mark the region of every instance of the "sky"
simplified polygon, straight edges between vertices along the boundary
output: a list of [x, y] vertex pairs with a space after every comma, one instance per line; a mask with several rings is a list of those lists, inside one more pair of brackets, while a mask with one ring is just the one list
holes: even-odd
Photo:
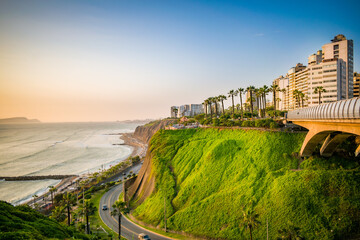
[[336, 35], [341, 33], [354, 41], [354, 70], [360, 72], [360, 1], [236, 1], [136, 0], [74, 1], [0, 0], [0, 118], [19, 117], [35, 118], [45, 122], [65, 122], [110, 121], [134, 119], [156, 119], [170, 116], [170, 106], [204, 102], [206, 98], [223, 94], [240, 87], [271, 85], [272, 81], [300, 62], [306, 64], [308, 56], [320, 49]]

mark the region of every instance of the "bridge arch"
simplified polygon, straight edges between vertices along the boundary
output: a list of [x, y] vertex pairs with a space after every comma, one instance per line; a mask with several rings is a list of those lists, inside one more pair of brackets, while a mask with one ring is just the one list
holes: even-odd
[[[317, 106], [290, 111], [287, 116], [287, 120], [310, 130], [306, 136], [300, 152], [300, 156], [311, 156], [319, 143], [323, 142], [320, 152], [321, 156], [331, 156], [338, 145], [352, 135], [360, 136], [360, 98], [353, 98], [330, 103], [322, 104]], [[356, 157], [360, 152], [360, 144], [355, 153]]]

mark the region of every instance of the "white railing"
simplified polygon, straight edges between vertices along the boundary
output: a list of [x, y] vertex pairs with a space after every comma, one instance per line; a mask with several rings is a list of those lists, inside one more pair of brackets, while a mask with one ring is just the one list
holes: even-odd
[[287, 120], [298, 119], [309, 119], [318, 120], [325, 119], [329, 120], [334, 119], [360, 119], [360, 98], [358, 97], [356, 98], [348, 99], [335, 102], [322, 104], [314, 107], [309, 107], [295, 110], [287, 112]]

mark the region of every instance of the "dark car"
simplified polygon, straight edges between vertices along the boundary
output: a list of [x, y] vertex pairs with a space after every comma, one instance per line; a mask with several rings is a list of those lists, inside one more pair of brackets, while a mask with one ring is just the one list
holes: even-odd
[[107, 205], [103, 205], [102, 208], [102, 210], [105, 210], [103, 211], [107, 210], [108, 210], [108, 209]]

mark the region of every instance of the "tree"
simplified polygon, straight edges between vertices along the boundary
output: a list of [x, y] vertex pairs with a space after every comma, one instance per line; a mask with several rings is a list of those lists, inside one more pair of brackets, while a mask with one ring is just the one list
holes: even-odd
[[232, 90], [230, 90], [228, 94], [229, 95], [227, 96], [232, 98], [232, 113], [234, 116], [234, 96], [238, 95], [237, 94], [236, 91]]
[[213, 111], [212, 107], [213, 99], [210, 97], [207, 99], [210, 106], [210, 110], [211, 120], [213, 117]]
[[257, 227], [260, 223], [259, 219], [258, 221], [259, 216], [254, 210], [250, 209], [246, 210], [243, 210], [243, 216], [242, 223], [239, 225], [244, 226], [245, 226], [245, 228], [249, 229], [250, 236], [250, 240], [252, 240], [252, 233], [253, 229]]
[[293, 93], [293, 97], [295, 100], [295, 105], [298, 107], [300, 107], [301, 95], [303, 94], [302, 92], [298, 90], [294, 90]]
[[82, 212], [85, 216], [86, 222], [86, 233], [89, 234], [90, 234], [89, 217], [90, 215], [94, 214], [97, 208], [94, 206], [93, 201], [92, 203], [89, 199], [87, 200], [83, 199], [84, 203], [80, 208]]
[[244, 89], [242, 88], [238, 88], [237, 91], [239, 95], [240, 101], [241, 115], [241, 121], [243, 118], [243, 111], [242, 96], [243, 92], [244, 94]]
[[215, 116], [217, 119], [218, 115], [218, 103], [217, 105], [218, 100], [217, 97], [212, 97], [212, 99], [211, 97], [212, 101], [215, 105]]
[[301, 106], [303, 109], [304, 105], [304, 101], [305, 95], [303, 92], [300, 92], [299, 95], [299, 99], [301, 102]]
[[222, 104], [222, 112], [224, 116], [225, 112], [224, 105], [224, 100], [228, 99], [227, 98], [227, 97], [223, 95], [219, 95], [218, 97]]
[[173, 111], [174, 113], [176, 119], [177, 117], [178, 109], [175, 107], [174, 109], [173, 107]]
[[285, 239], [288, 240], [300, 240], [304, 239], [300, 234], [301, 229], [299, 227], [295, 227], [292, 223], [289, 223], [289, 225], [287, 227], [280, 230], [278, 232], [280, 236], [276, 239], [281, 240]]
[[112, 217], [113, 216], [118, 216], [119, 237], [117, 238], [120, 240], [121, 238], [121, 218], [122, 214], [126, 209], [126, 203], [122, 201], [119, 200], [115, 202], [112, 207], [115, 209], [111, 212]]
[[272, 84], [270, 88], [270, 89], [273, 93], [273, 97], [274, 111], [276, 111], [276, 93], [280, 91], [281, 91], [281, 90], [277, 84]]
[[67, 221], [69, 226], [70, 226], [71, 214], [71, 208], [76, 202], [76, 198], [74, 194], [66, 192], [63, 196], [62, 204], [67, 208], [67, 215], [68, 221]]
[[35, 201], [38, 196], [39, 195], [34, 194], [33, 196], [32, 194], [33, 200], [33, 204], [35, 209]]
[[315, 94], [319, 94], [318, 98], [319, 96], [319, 106], [321, 103], [321, 93], [323, 93], [327, 92], [326, 89], [325, 89], [321, 86], [319, 86], [315, 88], [314, 92]]
[[266, 96], [269, 92], [270, 90], [268, 86], [264, 85], [262, 88], [262, 92], [263, 104], [263, 116], [265, 116], [266, 108]]
[[207, 114], [208, 114], [207, 110], [208, 110], [209, 101], [207, 98], [206, 101], [205, 99], [203, 103], [205, 112], [205, 118], [207, 118]]
[[52, 206], [54, 203], [54, 194], [57, 190], [56, 187], [52, 186], [50, 186], [48, 187], [51, 194], [51, 196]]
[[52, 210], [51, 217], [53, 219], [54, 219], [59, 222], [63, 222], [64, 221], [66, 216], [65, 216], [63, 212], [64, 208], [63, 206], [57, 206]]
[[250, 86], [246, 88], [246, 91], [249, 92], [250, 96], [250, 102], [251, 114], [251, 118], [253, 118], [253, 92], [255, 89], [255, 87], [254, 86]]
[[259, 116], [260, 114], [260, 98], [261, 94], [262, 94], [260, 89], [256, 88], [254, 91], [255, 97], [256, 97], [256, 101], [258, 112]]

